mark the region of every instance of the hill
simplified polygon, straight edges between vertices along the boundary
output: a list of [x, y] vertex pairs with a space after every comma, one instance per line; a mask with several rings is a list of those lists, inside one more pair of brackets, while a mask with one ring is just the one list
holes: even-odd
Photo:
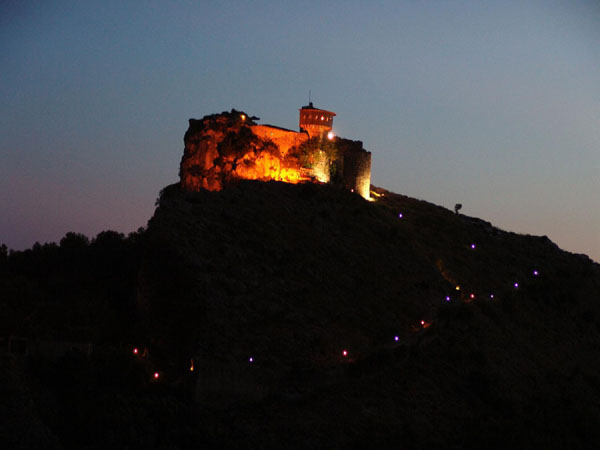
[[[11, 399], [7, 407], [35, 425], [37, 440], [57, 448], [282, 448], [593, 448], [600, 439], [600, 266], [584, 256], [562, 251], [546, 237], [520, 235], [500, 230], [482, 220], [457, 214], [441, 207], [373, 187], [373, 203], [333, 185], [243, 181], [219, 192], [184, 192], [175, 184], [164, 189], [146, 231], [126, 239], [111, 235], [112, 246], [85, 244], [80, 263], [68, 270], [75, 289], [69, 304], [78, 311], [77, 319], [68, 314], [60, 324], [62, 339], [88, 339], [96, 344], [90, 360], [69, 353], [56, 361], [32, 358], [27, 364], [6, 354], [2, 373]], [[4, 327], [9, 335], [41, 327], [49, 337], [58, 322], [27, 315], [43, 301], [46, 318], [65, 308], [50, 301], [52, 289], [69, 290], [65, 274], [39, 279], [61, 254], [62, 244], [52, 257], [38, 249], [46, 257], [37, 273], [22, 273], [36, 257], [12, 251], [3, 261], [2, 288], [21, 286], [4, 305], [14, 319]], [[26, 306], [15, 307], [17, 293], [33, 282], [41, 294], [31, 295]], [[84, 261], [97, 261], [100, 253], [103, 261], [120, 261], [119, 268], [95, 264], [77, 274]], [[31, 407], [17, 406], [23, 397]], [[86, 302], [76, 302], [85, 293]]]
[[[370, 203], [346, 191], [330, 186], [248, 182], [221, 193], [181, 193], [176, 185], [166, 189], [147, 231], [153, 252], [142, 263], [141, 277], [145, 286], [139, 300], [146, 306], [148, 324], [163, 337], [161, 352], [183, 360], [193, 354], [201, 370], [197, 394], [199, 404], [226, 408], [218, 420], [210, 407], [210, 419], [217, 421], [228, 446], [273, 447], [293, 436], [287, 445], [299, 448], [357, 446], [431, 448], [582, 447], [598, 440], [599, 406], [599, 266], [586, 257], [563, 252], [546, 237], [525, 236], [502, 231], [481, 220], [456, 214], [438, 206], [375, 188], [376, 202]], [[184, 336], [195, 347], [181, 347]]]

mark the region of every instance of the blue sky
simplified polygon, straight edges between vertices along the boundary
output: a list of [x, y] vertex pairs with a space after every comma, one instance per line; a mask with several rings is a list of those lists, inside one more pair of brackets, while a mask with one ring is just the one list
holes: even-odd
[[506, 230], [548, 236], [564, 249], [600, 258], [600, 3], [595, 1], [341, 1], [337, 2], [117, 1], [8, 1], [0, 6], [0, 241], [15, 249], [30, 247], [35, 241], [57, 241], [69, 230], [93, 236], [105, 228], [128, 232], [147, 224], [160, 188], [177, 180], [187, 119], [236, 108], [261, 117], [262, 122], [296, 129], [298, 108], [307, 103], [309, 88], [315, 105], [338, 113], [333, 125], [338, 135], [361, 140], [373, 156], [373, 184], [450, 208], [460, 201], [466, 214], [483, 218]]

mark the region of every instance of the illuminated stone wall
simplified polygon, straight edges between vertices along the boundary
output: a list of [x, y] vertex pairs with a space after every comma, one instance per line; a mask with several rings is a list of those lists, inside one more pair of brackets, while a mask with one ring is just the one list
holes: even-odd
[[324, 183], [330, 183], [330, 161], [324, 151], [318, 150], [315, 156], [315, 161], [312, 168], [307, 170], [307, 175], [310, 177], [314, 177], [318, 181]]
[[343, 156], [343, 178], [345, 186], [349, 189], [357, 193], [366, 199], [370, 198], [371, 157], [371, 153], [364, 150], [361, 151], [352, 150], [344, 152]]
[[190, 119], [190, 126], [184, 137], [185, 148], [180, 167], [180, 183], [185, 190], [194, 191], [204, 189], [217, 192], [227, 185], [240, 179], [262, 180], [266, 181], [271, 180], [296, 183], [310, 179], [304, 179], [298, 159], [289, 154], [290, 149], [309, 138], [306, 134], [267, 126], [258, 126], [243, 112], [233, 111], [204, 117], [200, 120]]
[[264, 140], [272, 140], [279, 148], [281, 154], [284, 158], [291, 148], [300, 145], [308, 139], [308, 134], [285, 129], [268, 125], [254, 125], [250, 127], [254, 134]]

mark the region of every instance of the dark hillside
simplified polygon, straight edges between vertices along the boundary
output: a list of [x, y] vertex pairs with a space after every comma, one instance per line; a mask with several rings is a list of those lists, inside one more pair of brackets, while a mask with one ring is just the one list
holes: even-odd
[[67, 351], [57, 354], [5, 351], [0, 354], [2, 390], [0, 441], [1, 448], [102, 448], [211, 449], [408, 448], [417, 449], [596, 448], [600, 438], [600, 266], [584, 256], [562, 251], [547, 238], [505, 232], [482, 220], [459, 215], [439, 206], [375, 188], [373, 203], [332, 185], [247, 182], [216, 192], [183, 193], [176, 184], [165, 188], [147, 229], [127, 236], [105, 231], [92, 240], [71, 232], [58, 244], [43, 244], [22, 252], [0, 251], [0, 300], [2, 337], [18, 336], [25, 347], [45, 342]]
[[330, 186], [247, 182], [219, 193], [180, 193], [177, 186], [166, 188], [148, 231], [150, 252], [142, 265], [140, 299], [157, 355], [172, 363], [173, 378], [194, 355], [199, 385], [196, 394], [202, 412], [199, 423], [208, 441], [224, 443], [229, 447], [280, 448], [283, 442], [294, 448], [390, 447], [435, 448], [589, 448], [600, 439], [600, 267], [584, 256], [563, 252], [547, 238], [506, 233], [483, 221], [456, 214], [435, 205], [376, 189], [377, 200], [372, 203]]

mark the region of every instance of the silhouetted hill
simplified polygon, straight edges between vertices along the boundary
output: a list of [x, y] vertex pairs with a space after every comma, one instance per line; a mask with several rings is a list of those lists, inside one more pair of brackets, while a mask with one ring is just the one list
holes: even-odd
[[375, 188], [374, 203], [331, 185], [242, 182], [220, 192], [182, 192], [177, 184], [165, 188], [147, 230], [127, 237], [109, 231], [90, 242], [80, 235], [68, 234], [59, 246], [50, 243], [27, 251], [4, 254], [0, 260], [4, 333], [33, 338], [91, 341], [95, 348], [89, 359], [75, 350], [56, 359], [40, 356], [3, 355], [2, 377], [6, 400], [2, 412], [15, 418], [3, 427], [9, 447], [86, 448], [416, 448], [595, 448], [600, 439], [600, 266], [584, 256], [562, 251], [546, 237], [526, 236], [499, 230], [483, 220], [456, 214], [439, 206]]
[[332, 186], [247, 182], [219, 193], [181, 193], [176, 185], [166, 188], [148, 230], [150, 252], [142, 264], [139, 302], [145, 307], [147, 328], [156, 331], [155, 349], [180, 367], [194, 354], [199, 378], [197, 397], [216, 443], [252, 448], [374, 447], [449, 448], [583, 448], [599, 441], [600, 269], [586, 257], [562, 251], [546, 237], [524, 236], [500, 230], [485, 222], [421, 201], [377, 189], [374, 203]]

